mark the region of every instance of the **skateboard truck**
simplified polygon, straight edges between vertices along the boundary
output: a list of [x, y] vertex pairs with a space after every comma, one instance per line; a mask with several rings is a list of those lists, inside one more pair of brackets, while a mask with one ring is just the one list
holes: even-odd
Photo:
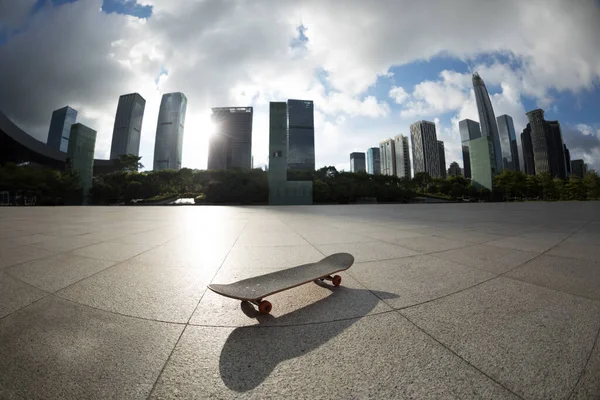
[[321, 278], [317, 279], [320, 281], [331, 281], [334, 286], [340, 286], [340, 285], [342, 281], [342, 277], [339, 275], [336, 275], [332, 276], [328, 276]]

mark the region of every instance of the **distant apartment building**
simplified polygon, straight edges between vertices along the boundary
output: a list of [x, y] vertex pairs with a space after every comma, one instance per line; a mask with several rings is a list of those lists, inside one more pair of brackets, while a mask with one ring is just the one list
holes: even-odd
[[359, 152], [354, 152], [350, 154], [350, 171], [354, 173], [361, 172], [366, 172], [366, 157], [365, 153]]
[[209, 140], [209, 151], [208, 156], [207, 169], [212, 170], [243, 169], [252, 169], [252, 133], [253, 111], [253, 107], [220, 107], [218, 108], [212, 108], [212, 113], [211, 118], [216, 130]]
[[459, 130], [461, 137], [462, 146], [463, 166], [464, 177], [470, 180], [471, 176], [471, 171], [469, 149], [468, 145], [469, 141], [481, 137], [480, 125], [475, 121], [468, 119], [459, 121]]
[[380, 150], [378, 147], [368, 148], [367, 155], [367, 172], [373, 175], [377, 175], [381, 174], [381, 169]]
[[448, 176], [456, 176], [454, 177], [462, 176], [462, 172], [460, 167], [458, 163], [457, 162], [453, 162], [450, 165], [449, 169], [448, 167]]
[[385, 140], [381, 142], [379, 147], [380, 151], [381, 173], [383, 175], [396, 175], [396, 160], [395, 145], [394, 140], [390, 138]]
[[515, 171], [519, 171], [520, 169], [518, 151], [517, 143], [513, 120], [509, 115], [505, 114], [497, 117], [497, 125], [499, 134], [503, 168]]
[[469, 141], [470, 160], [472, 176], [471, 181], [473, 185], [478, 188], [485, 188], [492, 191], [493, 179], [497, 172], [494, 154], [493, 142], [491, 137], [487, 136], [482, 136], [482, 137]]
[[74, 170], [78, 171], [81, 187], [82, 185], [84, 204], [87, 204], [90, 190], [92, 186], [93, 171], [94, 165], [94, 157], [96, 138], [96, 131], [80, 123], [76, 123], [71, 126], [71, 131], [69, 137], [69, 143], [67, 151], [67, 158], [66, 163], [68, 168]]
[[440, 177], [444, 179], [446, 179], [446, 173], [447, 173], [446, 169], [446, 165], [445, 152], [444, 142], [439, 140], [437, 142], [438, 144], [438, 148], [440, 164]]
[[110, 156], [110, 160], [119, 159], [120, 155], [131, 154], [139, 157], [139, 151], [143, 118], [146, 100], [140, 94], [135, 93], [120, 96], [117, 109], [113, 131]]
[[583, 179], [583, 178], [587, 172], [587, 164], [582, 159], [578, 159], [576, 160], [572, 160], [571, 163], [571, 175], [578, 178]]
[[429, 121], [419, 121], [410, 125], [413, 159], [413, 173], [426, 172], [433, 178], [437, 178], [441, 177], [440, 168], [439, 152], [435, 124]]
[[177, 170], [181, 169], [182, 161], [183, 139], [186, 112], [187, 108], [187, 98], [183, 93], [178, 92], [164, 94], [162, 97], [158, 118], [154, 152], [154, 170], [174, 169]]
[[51, 147], [66, 153], [68, 150], [68, 146], [71, 129], [71, 126], [76, 123], [77, 115], [77, 111], [69, 106], [67, 106], [60, 109], [53, 111], [47, 139], [47, 144]]
[[395, 146], [396, 173], [398, 177], [403, 178], [411, 178], [411, 166], [409, 148], [409, 144], [408, 137], [401, 134], [394, 137]]

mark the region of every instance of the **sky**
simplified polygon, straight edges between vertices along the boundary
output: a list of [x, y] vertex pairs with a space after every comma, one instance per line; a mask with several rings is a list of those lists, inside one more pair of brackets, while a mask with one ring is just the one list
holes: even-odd
[[507, 114], [513, 118], [518, 137], [528, 121], [525, 112], [542, 107], [548, 120], [559, 120], [573, 160], [582, 158], [593, 168], [600, 170], [600, 6], [596, 0], [371, 0], [0, 0], [0, 109], [29, 134], [46, 142], [52, 111], [68, 105], [78, 110], [78, 121], [98, 131], [95, 158], [108, 158], [118, 96], [138, 91], [146, 100], [140, 151], [143, 165], [151, 168], [160, 100], [163, 93], [182, 91], [188, 100], [184, 137], [183, 167], [206, 168], [208, 138], [213, 130], [210, 121], [210, 107], [254, 106], [253, 137], [254, 166], [261, 167], [268, 163], [268, 103], [292, 98], [314, 100], [316, 165], [349, 170], [349, 153], [368, 149], [397, 134], [408, 135], [410, 124], [421, 119], [436, 122], [438, 139], [445, 143], [447, 165], [454, 161], [463, 166], [457, 122], [465, 118], [478, 120], [470, 74], [476, 70], [487, 84], [496, 116]]

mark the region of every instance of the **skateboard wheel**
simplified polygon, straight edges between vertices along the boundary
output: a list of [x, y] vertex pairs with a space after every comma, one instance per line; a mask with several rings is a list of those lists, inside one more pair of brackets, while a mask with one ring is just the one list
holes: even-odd
[[271, 303], [265, 300], [259, 303], [259, 312], [264, 315], [271, 313], [272, 307]]
[[338, 285], [339, 287], [342, 281], [342, 277], [339, 275], [335, 275], [332, 280], [333, 285], [337, 287]]

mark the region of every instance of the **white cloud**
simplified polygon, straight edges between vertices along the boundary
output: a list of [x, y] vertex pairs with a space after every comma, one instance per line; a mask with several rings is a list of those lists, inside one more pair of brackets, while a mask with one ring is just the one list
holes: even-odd
[[401, 87], [396, 86], [392, 86], [392, 87], [389, 92], [389, 97], [393, 99], [394, 100], [396, 104], [402, 104], [409, 98], [409, 94]]

